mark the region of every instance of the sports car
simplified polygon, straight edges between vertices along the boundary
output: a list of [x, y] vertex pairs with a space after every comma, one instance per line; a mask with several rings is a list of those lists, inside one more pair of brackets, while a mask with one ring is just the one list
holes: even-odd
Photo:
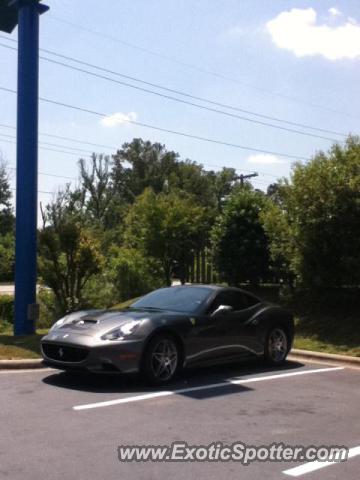
[[210, 285], [186, 285], [158, 289], [142, 297], [123, 310], [88, 310], [71, 313], [57, 321], [46, 336], [41, 339], [41, 349], [45, 364], [64, 370], [80, 369], [100, 373], [140, 373], [149, 382], [159, 384], [167, 382], [183, 367], [230, 362], [251, 357], [262, 357], [274, 366], [284, 362], [293, 342], [294, 323], [292, 314], [281, 307], [263, 301], [254, 295], [242, 289]]

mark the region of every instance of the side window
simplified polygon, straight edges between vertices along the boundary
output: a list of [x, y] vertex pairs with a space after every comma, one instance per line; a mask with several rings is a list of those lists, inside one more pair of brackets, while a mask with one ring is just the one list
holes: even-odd
[[246, 299], [242, 293], [242, 292], [233, 291], [228, 293], [231, 295], [232, 301], [231, 307], [232, 306], [234, 310], [235, 311], [239, 311], [244, 309], [248, 307], [246, 300]]
[[245, 293], [244, 296], [245, 300], [247, 304], [247, 307], [251, 307], [260, 303], [259, 299], [256, 297]]
[[228, 305], [232, 307], [234, 311], [238, 311], [247, 308], [247, 303], [245, 298], [241, 292], [231, 291], [223, 291], [218, 294], [212, 303], [209, 309], [209, 312], [213, 312], [221, 305]]
[[215, 311], [220, 305], [229, 305], [229, 303], [226, 303], [227, 299], [225, 294], [227, 293], [225, 292], [220, 292], [215, 298], [212, 302], [209, 308], [209, 313], [211, 313]]

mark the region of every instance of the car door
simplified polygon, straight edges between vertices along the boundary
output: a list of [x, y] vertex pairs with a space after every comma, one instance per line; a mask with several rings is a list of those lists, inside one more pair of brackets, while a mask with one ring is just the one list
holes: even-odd
[[215, 317], [214, 334], [217, 338], [213, 340], [216, 347], [211, 353], [214, 357], [243, 357], [255, 354], [260, 354], [262, 351], [262, 346], [257, 337], [257, 322], [253, 318], [259, 307], [259, 303], [243, 291], [236, 289], [228, 289], [219, 293], [209, 311], [210, 316], [213, 311], [221, 305], [226, 305], [231, 306], [233, 310], [222, 314]]
[[250, 313], [247, 307], [247, 303], [245, 298], [241, 291], [240, 291], [230, 289], [222, 292], [217, 300], [220, 305], [227, 305], [232, 307], [232, 311], [216, 316], [218, 336], [219, 348], [222, 357], [244, 356], [248, 351], [248, 338], [251, 330], [248, 325], [248, 322]]
[[[196, 317], [196, 323], [193, 327], [188, 347], [187, 363], [196, 363], [206, 361], [212, 359], [221, 359], [238, 354], [240, 350], [238, 343], [240, 323], [246, 320], [245, 315], [241, 312], [243, 305], [239, 303], [243, 300], [237, 296], [234, 290], [221, 290], [215, 297], [204, 314]], [[212, 316], [212, 313], [221, 305], [231, 306], [234, 312], [229, 312]]]

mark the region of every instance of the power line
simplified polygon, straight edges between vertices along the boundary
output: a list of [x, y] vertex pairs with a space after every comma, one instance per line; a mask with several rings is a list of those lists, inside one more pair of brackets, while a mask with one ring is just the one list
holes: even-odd
[[[224, 141], [177, 131], [145, 123], [132, 120], [127, 120], [127, 123], [146, 128], [171, 134], [204, 142], [221, 145], [248, 151], [253, 151], [259, 153], [264, 153], [288, 158], [290, 159], [303, 160], [307, 161], [310, 158], [290, 154], [277, 152], [245, 146]], [[39, 100], [48, 103], [79, 111], [100, 117], [105, 118], [110, 115], [103, 113], [88, 109], [56, 101], [39, 96]], [[14, 90], [0, 86], [0, 90], [15, 94], [18, 93]]]
[[[70, 141], [75, 143], [87, 145], [102, 148], [114, 150], [118, 149], [116, 148], [118, 147], [101, 144], [95, 143], [94, 143], [82, 140], [79, 140], [72, 137], [69, 137], [52, 134], [42, 132], [38, 132], [40, 136], [45, 136], [50, 138], [54, 138], [62, 140]], [[12, 125], [4, 124], [0, 123], [0, 127], [7, 128], [12, 130], [16, 130], [16, 127]], [[65, 145], [63, 146], [67, 148]]]
[[[233, 113], [181, 99], [165, 94], [134, 85], [103, 75], [96, 73], [55, 60], [54, 60], [42, 56], [38, 57], [43, 60], [87, 75], [104, 80], [143, 92], [183, 104], [191, 106], [199, 109], [226, 116], [236, 119], [288, 132], [320, 139], [332, 142], [336, 142], [339, 140], [329, 137], [327, 137], [313, 133], [305, 132], [291, 128], [269, 123], [267, 122], [246, 117]], [[7, 48], [15, 51], [18, 49], [0, 44], [1, 47]]]
[[[55, 149], [51, 148], [43, 147], [40, 145], [39, 144], [39, 149], [52, 152], [65, 154], [73, 156], [75, 156], [79, 159], [79, 155], [75, 153], [67, 151]], [[16, 142], [13, 140], [9, 140], [1, 138], [0, 141], [3, 142], [9, 143], [15, 145], [16, 145]]]
[[[53, 192], [38, 190], [37, 192], [41, 194], [45, 194], [52, 195], [55, 193]], [[16, 188], [12, 188], [9, 190], [11, 190], [16, 192], [17, 190]]]
[[[271, 120], [295, 126], [312, 130], [346, 137], [346, 134], [301, 123], [291, 121], [268, 115], [262, 114], [249, 110], [243, 109], [239, 107], [223, 103], [206, 98], [197, 96], [181, 91], [173, 89], [154, 83], [147, 81], [115, 71], [87, 62], [77, 59], [73, 57], [61, 54], [55, 51], [41, 48], [40, 50], [51, 55], [82, 65], [104, 72], [108, 73], [140, 83], [190, 98], [232, 110], [248, 114], [269, 120]], [[45, 57], [39, 57], [43, 59], [66, 67], [75, 69], [75, 67], [58, 62], [53, 61]], [[8, 38], [0, 35], [0, 38], [12, 42], [17, 43], [17, 40]], [[13, 50], [18, 50], [7, 45], [0, 44], [0, 46]], [[137, 88], [135, 86], [124, 83], [120, 84], [134, 88]], [[161, 95], [156, 92], [144, 90], [146, 92]], [[101, 79], [113, 80], [106, 77], [100, 76]], [[91, 72], [81, 70], [79, 70], [85, 73], [94, 74]]]
[[[86, 150], [85, 150], [74, 147], [63, 145], [56, 144], [45, 142], [38, 142], [42, 145], [45, 145], [58, 148], [64, 148], [78, 152], [82, 153], [91, 154], [94, 152]], [[16, 139], [16, 137], [14, 136], [1, 133], [0, 132], [0, 136], [7, 137], [7, 138]]]
[[[77, 179], [74, 177], [72, 177], [60, 175], [49, 173], [47, 173], [39, 171], [38, 174], [42, 176], [47, 176], [51, 177], [67, 179], [76, 181]], [[17, 171], [16, 167], [7, 166], [8, 169], [16, 172]]]
[[218, 72], [212, 71], [190, 63], [184, 62], [173, 57], [168, 56], [144, 47], [122, 40], [121, 39], [74, 23], [55, 16], [51, 16], [50, 19], [51, 20], [68, 25], [76, 29], [81, 30], [96, 36], [114, 41], [125, 46], [162, 59], [205, 74], [240, 85], [247, 87], [260, 92], [264, 94], [274, 96], [297, 103], [330, 112], [335, 114], [342, 115], [352, 118], [359, 118], [359, 116], [350, 114], [347, 112], [340, 111], [326, 106], [303, 100], [299, 98], [273, 91], [242, 81], [238, 79]]
[[[232, 168], [234, 167], [229, 167], [221, 165], [215, 164], [211, 164], [200, 162], [199, 161], [200, 164], [208, 167], [219, 168]], [[271, 174], [267, 172], [262, 172], [257, 170], [258, 173], [265, 176], [269, 176], [274, 178], [278, 178], [280, 176], [272, 174]], [[253, 170], [241, 169], [235, 168], [233, 169], [237, 171], [251, 173], [253, 172]]]
[[[195, 162], [199, 165], [202, 165], [206, 167], [223, 169], [224, 168], [232, 168], [237, 171], [242, 172], [253, 172], [253, 170], [249, 170], [241, 168], [229, 167], [223, 165], [201, 162]], [[80, 143], [87, 143], [80, 140], [67, 137], [61, 137], [56, 135], [55, 137], [70, 141], [74, 141]], [[268, 176], [275, 178], [278, 178], [278, 175], [271, 174], [268, 172], [258, 171], [261, 175]], [[0, 127], [3, 127], [16, 130], [16, 127], [4, 124], [0, 124]], [[45, 134], [40, 132], [39, 135], [54, 136], [50, 134]], [[69, 152], [61, 151], [56, 150], [61, 153], [71, 153]], [[16, 142], [8, 142], [9, 143], [16, 144]], [[115, 150], [118, 149], [115, 147], [111, 147]], [[101, 144], [93, 144], [96, 145], [101, 146]], [[47, 149], [47, 150], [54, 151], [54, 150]], [[15, 136], [10, 138], [16, 138]], [[5, 136], [4, 134], [0, 134], [1, 135]]]

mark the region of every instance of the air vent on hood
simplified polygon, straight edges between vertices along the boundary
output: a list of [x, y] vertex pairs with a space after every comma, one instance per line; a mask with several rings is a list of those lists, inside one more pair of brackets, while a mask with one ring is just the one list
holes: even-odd
[[85, 324], [97, 324], [98, 322], [98, 320], [93, 318], [87, 317], [83, 317], [79, 319], [73, 321], [72, 324], [80, 325]]

